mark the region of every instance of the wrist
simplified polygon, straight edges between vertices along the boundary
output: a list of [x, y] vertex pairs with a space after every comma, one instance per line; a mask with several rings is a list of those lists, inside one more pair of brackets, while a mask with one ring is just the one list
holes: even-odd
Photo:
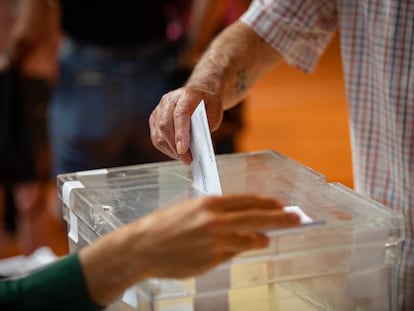
[[200, 74], [198, 70], [199, 64], [190, 76], [188, 80], [185, 85], [185, 87], [198, 90], [209, 95], [209, 97], [213, 97], [217, 98], [220, 103], [224, 96], [224, 84], [220, 81], [223, 81], [218, 74], [213, 72], [208, 74], [202, 73]]

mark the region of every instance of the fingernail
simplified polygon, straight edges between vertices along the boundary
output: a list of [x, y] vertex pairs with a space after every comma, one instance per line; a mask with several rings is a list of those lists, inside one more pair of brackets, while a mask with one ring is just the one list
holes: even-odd
[[185, 153], [185, 149], [184, 151], [183, 148], [184, 150], [183, 145], [181, 140], [178, 140], [176, 144], [177, 152], [179, 154], [183, 154]]

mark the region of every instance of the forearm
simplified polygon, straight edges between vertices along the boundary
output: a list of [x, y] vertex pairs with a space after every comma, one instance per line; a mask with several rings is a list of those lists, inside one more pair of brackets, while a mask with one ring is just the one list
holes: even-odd
[[50, 0], [23, 0], [19, 5], [17, 17], [15, 24], [12, 31], [11, 40], [12, 48], [17, 48], [23, 50], [29, 49], [43, 39], [44, 40], [45, 36], [49, 34], [50, 21], [56, 7], [55, 2]]
[[96, 303], [102, 305], [108, 305], [120, 295], [127, 288], [136, 282], [149, 276], [149, 268], [140, 263], [141, 256], [134, 252], [135, 244], [139, 244], [139, 233], [130, 225], [109, 233], [105, 236], [79, 252], [79, 259], [81, 264], [89, 294], [92, 300]]
[[281, 58], [273, 49], [260, 38], [257, 34], [241, 21], [237, 21], [226, 29], [223, 33], [214, 40], [195, 68], [187, 83], [187, 86], [204, 89], [220, 96], [225, 109], [228, 109], [244, 98], [250, 87]]
[[22, 0], [20, 3], [16, 21], [11, 33], [8, 48], [9, 52], [8, 63], [14, 64], [18, 64], [22, 73], [29, 76], [35, 76], [45, 78], [53, 82], [57, 77], [58, 71], [57, 56], [60, 38], [59, 15], [59, 8], [57, 0]]

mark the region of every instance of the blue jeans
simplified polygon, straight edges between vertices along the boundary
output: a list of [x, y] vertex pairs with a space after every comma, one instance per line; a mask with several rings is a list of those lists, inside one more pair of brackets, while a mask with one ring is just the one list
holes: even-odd
[[125, 54], [91, 46], [79, 45], [69, 40], [63, 48], [60, 58], [61, 74], [51, 104], [49, 114], [49, 127], [53, 160], [53, 175], [57, 174], [89, 169], [144, 163], [166, 160], [166, 156], [154, 148], [151, 142], [148, 123], [150, 114], [159, 101], [161, 96], [172, 88], [170, 84], [169, 73], [175, 71], [176, 61], [175, 53], [152, 49]]

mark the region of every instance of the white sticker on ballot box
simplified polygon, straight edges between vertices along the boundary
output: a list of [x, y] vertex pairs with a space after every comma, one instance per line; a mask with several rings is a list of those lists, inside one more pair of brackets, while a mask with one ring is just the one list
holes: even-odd
[[211, 136], [208, 124], [205, 105], [203, 99], [194, 112], [191, 118], [191, 135], [190, 148], [193, 159], [191, 165], [194, 182], [194, 187], [203, 193], [217, 195], [222, 195], [222, 191], [212, 143]]
[[[301, 226], [302, 227], [314, 226], [323, 225], [326, 223], [325, 220], [321, 219], [314, 219], [307, 214], [298, 206], [287, 206], [283, 207], [284, 212], [293, 213], [297, 215], [299, 217]], [[279, 231], [279, 229], [275, 229], [273, 230], [267, 231], [267, 235], [270, 236], [277, 235]]]
[[70, 210], [69, 211], [69, 221], [70, 227], [69, 231], [68, 236], [71, 240], [77, 244], [79, 239], [78, 230], [78, 220], [76, 215]]
[[64, 183], [62, 187], [62, 199], [64, 204], [68, 207], [70, 207], [70, 195], [73, 189], [81, 188], [85, 188], [83, 184], [79, 181], [68, 181]]
[[298, 215], [300, 219], [300, 223], [303, 224], [309, 224], [314, 223], [314, 220], [303, 211], [300, 207], [296, 206], [286, 206], [283, 208], [285, 212], [294, 213]]
[[94, 169], [92, 170], [80, 171], [76, 173], [76, 175], [81, 176], [101, 175], [108, 174], [108, 170], [106, 169]]

